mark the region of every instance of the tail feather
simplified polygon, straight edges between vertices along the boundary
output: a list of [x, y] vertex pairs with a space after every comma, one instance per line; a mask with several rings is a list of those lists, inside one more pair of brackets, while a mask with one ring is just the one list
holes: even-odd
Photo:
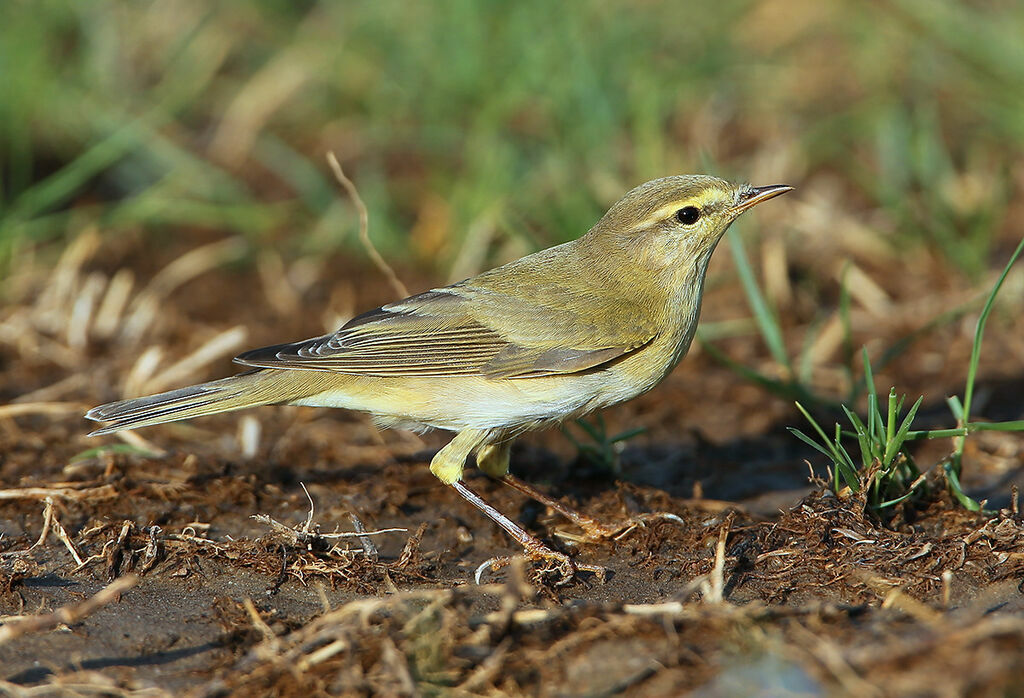
[[227, 378], [144, 397], [129, 399], [101, 405], [90, 410], [85, 416], [89, 420], [110, 423], [91, 432], [90, 436], [137, 428], [262, 405], [289, 402], [303, 397], [308, 389], [303, 389], [309, 381], [291, 371], [256, 370]]

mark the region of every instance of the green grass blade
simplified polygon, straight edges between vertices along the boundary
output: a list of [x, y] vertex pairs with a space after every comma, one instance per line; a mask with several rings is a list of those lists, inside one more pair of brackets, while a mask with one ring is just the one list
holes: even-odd
[[614, 436], [607, 441], [612, 444], [623, 442], [645, 433], [648, 429], [645, 427], [639, 427], [635, 428], [629, 429]]
[[864, 378], [866, 391], [869, 397], [874, 396], [877, 403], [877, 395], [872, 368], [868, 353], [866, 347], [862, 347], [862, 358], [864, 369]]
[[736, 268], [748, 300], [764, 340], [776, 362], [785, 367], [792, 376], [791, 362], [786, 351], [782, 333], [778, 320], [761, 291], [748, 259], [739, 234], [734, 228], [729, 231], [728, 235]]
[[981, 505], [975, 500], [963, 492], [959, 479], [959, 474], [951, 461], [946, 461], [943, 466], [945, 476], [949, 485], [949, 490], [962, 506], [971, 511], [981, 511]]
[[1002, 422], [972, 422], [963, 427], [948, 429], [908, 431], [904, 440], [934, 439], [941, 438], [952, 438], [964, 436], [968, 434], [980, 431], [1024, 431], [1024, 420], [1015, 420]]
[[959, 423], [963, 423], [965, 420], [965, 415], [963, 405], [958, 396], [954, 395], [947, 398], [946, 401], [954, 417]]
[[801, 403], [797, 402], [795, 404], [797, 408], [818, 434], [822, 443], [830, 444], [830, 440], [821, 427], [817, 422], [803, 406]]
[[896, 433], [895, 438], [900, 445], [905, 441], [911, 425], [923, 401], [923, 396], [920, 396], [911, 407], [906, 416], [903, 422]]
[[872, 444], [868, 436], [867, 430], [864, 424], [857, 415], [850, 410], [843, 404], [842, 408], [849, 420], [853, 424], [855, 431], [854, 435], [857, 439], [861, 452], [861, 457], [862, 465], [865, 469], [869, 467], [874, 458]]
[[69, 463], [75, 463], [107, 454], [120, 454], [135, 455], [146, 458], [159, 458], [160, 454], [156, 452], [137, 446], [129, 444], [114, 444], [88, 449], [76, 454], [69, 459]]
[[700, 346], [715, 360], [721, 363], [741, 377], [777, 396], [788, 399], [795, 399], [825, 407], [830, 407], [834, 406], [828, 399], [811, 393], [801, 385], [767, 376], [733, 360], [712, 344], [701, 341]]
[[847, 273], [849, 266], [849, 261], [843, 267], [840, 279], [840, 290], [838, 310], [843, 332], [842, 348], [843, 358], [843, 369], [848, 382], [848, 401], [853, 402], [857, 394], [857, 388], [854, 378], [854, 353], [852, 335], [851, 302], [847, 278]]
[[977, 431], [1024, 431], [1024, 420], [1012, 420], [1014, 421], [996, 422], [981, 422], [969, 423], [967, 427], [968, 434]]
[[[993, 307], [996, 298], [1010, 270], [1024, 249], [1024, 239], [1022, 239], [1011, 256], [1004, 269], [991, 291], [981, 312], [977, 322], [968, 370], [963, 403], [963, 414], [962, 418], [965, 422], [969, 419], [977, 370], [979, 363], [983, 336], [988, 317]], [[963, 446], [962, 442], [957, 452], [962, 455]]]
[[827, 448], [810, 437], [800, 430], [794, 427], [787, 427], [787, 430], [799, 439], [809, 446], [813, 448], [827, 457], [835, 463], [836, 461], [836, 454], [829, 448]]
[[596, 426], [583, 419], [578, 419], [574, 421], [593, 441], [603, 443], [606, 435]]
[[895, 436], [898, 404], [898, 400], [894, 386], [890, 391], [888, 399], [888, 410], [886, 422], [886, 440], [886, 454], [882, 464], [888, 465], [890, 457], [889, 450]]
[[4, 227], [10, 224], [28, 220], [62, 205], [90, 179], [108, 168], [139, 144], [136, 130], [129, 123], [97, 143], [57, 171], [20, 194], [5, 213], [3, 223]]
[[802, 385], [810, 385], [812, 382], [814, 366], [814, 356], [811, 350], [820, 333], [822, 326], [821, 321], [815, 321], [808, 328], [805, 334], [798, 359], [796, 371], [796, 381]]
[[904, 494], [896, 498], [882, 502], [877, 505], [877, 509], [883, 509], [907, 500], [919, 487], [925, 480], [918, 478], [915, 482], [910, 485]]
[[855, 490], [859, 489], [859, 480], [857, 467], [849, 454], [841, 442], [841, 438], [842, 434], [840, 425], [837, 423], [835, 427], [834, 447], [837, 453], [841, 456], [841, 460], [837, 460], [836, 464], [839, 471], [848, 486]]

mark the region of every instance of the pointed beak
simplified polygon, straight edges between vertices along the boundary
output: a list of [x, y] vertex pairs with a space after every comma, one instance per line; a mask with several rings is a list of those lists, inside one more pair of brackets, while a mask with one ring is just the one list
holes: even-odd
[[762, 202], [785, 193], [794, 189], [794, 187], [787, 185], [769, 185], [758, 187], [749, 187], [741, 193], [739, 202], [732, 210], [734, 215], [738, 215], [756, 205]]

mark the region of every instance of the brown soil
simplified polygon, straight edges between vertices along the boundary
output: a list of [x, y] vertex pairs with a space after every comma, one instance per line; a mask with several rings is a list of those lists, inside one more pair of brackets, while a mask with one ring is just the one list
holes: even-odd
[[[267, 255], [250, 271], [217, 266], [233, 253], [217, 247], [186, 264], [182, 287], [157, 274], [169, 258], [145, 258], [135, 242], [80, 241], [55, 267], [26, 268], [10, 283], [0, 342], [0, 463], [0, 693], [47, 686], [55, 692], [221, 695], [680, 695], [1009, 695], [1019, 691], [1024, 664], [1024, 528], [1011, 488], [1024, 480], [1024, 441], [1016, 434], [983, 434], [969, 442], [966, 483], [973, 495], [988, 499], [989, 514], [971, 514], [951, 504], [936, 473], [929, 476], [929, 494], [881, 522], [867, 515], [857, 496], [838, 497], [809, 478], [805, 459], [821, 462], [784, 429], [801, 423], [789, 401], [772, 398], [696, 349], [658, 390], [607, 415], [610, 433], [637, 425], [648, 429], [622, 452], [619, 472], [576, 459], [572, 444], [556, 432], [526, 438], [512, 454], [516, 474], [604, 521], [622, 522], [639, 513], [668, 512], [680, 517], [633, 528], [614, 541], [584, 542], [570, 524], [501, 484], [473, 474], [471, 484], [499, 509], [578, 559], [609, 568], [605, 582], [586, 574], [566, 584], [557, 573], [516, 561], [474, 583], [473, 572], [486, 559], [517, 553], [512, 542], [424, 467], [445, 437], [379, 431], [360, 414], [274, 407], [145, 430], [129, 441], [85, 438], [84, 407], [120, 397], [124, 388], [194, 382], [231, 372], [227, 358], [244, 348], [317, 334], [333, 322], [324, 312], [351, 313], [388, 300], [387, 285], [341, 263], [287, 267], [289, 282], [275, 290], [281, 261]], [[962, 385], [972, 325], [952, 323], [923, 338], [878, 377], [926, 397], [921, 426], [946, 425], [942, 398]], [[1019, 398], [1024, 374], [984, 375], [977, 410], [994, 419], [1024, 419]], [[988, 367], [1020, 367], [1021, 341], [1012, 324], [996, 320], [985, 346]], [[869, 325], [872, 342], [894, 341], [931, 315], [919, 307]], [[712, 284], [704, 319], [729, 319], [744, 305], [738, 287]], [[137, 280], [122, 311], [101, 310], [110, 278], [121, 267], [133, 268]], [[717, 342], [736, 361], [767, 367], [760, 342], [751, 336]], [[176, 361], [238, 325], [249, 330], [192, 364], [174, 369]], [[931, 467], [950, 446], [923, 444], [917, 461]], [[367, 537], [328, 537], [357, 527], [406, 529]], [[939, 305], [972, 292], [947, 285], [932, 292]], [[914, 297], [899, 278], [891, 280], [894, 298]], [[797, 338], [802, 318], [798, 296], [789, 321]], [[101, 595], [115, 578], [126, 586], [120, 594]], [[148, 372], [138, 356], [161, 351]], [[74, 305], [96, 287], [88, 312]], [[130, 447], [89, 452], [100, 445]]]

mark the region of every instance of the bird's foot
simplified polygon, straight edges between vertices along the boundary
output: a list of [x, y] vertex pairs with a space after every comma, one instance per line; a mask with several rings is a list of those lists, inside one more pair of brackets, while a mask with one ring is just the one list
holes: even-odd
[[[595, 573], [603, 583], [606, 576], [606, 570], [600, 566], [576, 563], [571, 557], [551, 548], [483, 500], [478, 494], [459, 480], [450, 484], [460, 495], [497, 524], [522, 546], [527, 556], [532, 560], [545, 563], [550, 570], [558, 573], [557, 587], [566, 584], [574, 580], [581, 571]], [[487, 569], [497, 570], [510, 563], [511, 557], [497, 557], [484, 562], [476, 571], [475, 577], [478, 584]]]
[[[593, 573], [602, 584], [607, 580], [607, 569], [601, 566], [575, 562], [571, 556], [554, 550], [544, 545], [538, 539], [539, 548], [523, 548], [527, 555], [532, 560], [544, 565], [538, 569], [538, 574], [544, 577], [555, 576], [554, 586], [565, 586], [576, 580], [581, 572]], [[482, 583], [483, 576], [487, 571], [495, 572], [510, 564], [514, 558], [507, 556], [489, 558], [477, 568], [474, 575], [475, 580], [478, 585]]]

